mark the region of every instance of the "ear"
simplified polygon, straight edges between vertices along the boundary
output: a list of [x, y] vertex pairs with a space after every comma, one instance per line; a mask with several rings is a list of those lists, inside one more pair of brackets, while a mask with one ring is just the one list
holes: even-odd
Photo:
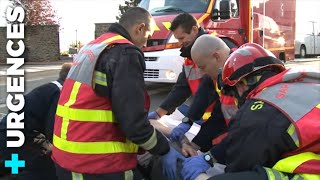
[[137, 25], [136, 28], [137, 33], [139, 33], [143, 32], [144, 28], [145, 30], [146, 24], [145, 23], [141, 23]]
[[216, 61], [220, 62], [218, 61], [220, 61], [220, 56], [218, 52], [216, 52], [218, 51], [214, 52], [210, 55], [216, 59]]
[[198, 30], [199, 31], [197, 26], [193, 26], [192, 28], [192, 32], [196, 34], [198, 34]]

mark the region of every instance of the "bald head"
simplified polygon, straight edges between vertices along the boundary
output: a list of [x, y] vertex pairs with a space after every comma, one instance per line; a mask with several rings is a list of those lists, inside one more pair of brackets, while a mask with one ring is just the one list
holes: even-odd
[[221, 38], [216, 37], [209, 35], [203, 35], [198, 38], [197, 39], [192, 47], [191, 52], [191, 56], [193, 60], [198, 66], [201, 69], [207, 74], [211, 76], [214, 80], [215, 79], [218, 73], [220, 67], [221, 69], [229, 55], [230, 51], [230, 49]]

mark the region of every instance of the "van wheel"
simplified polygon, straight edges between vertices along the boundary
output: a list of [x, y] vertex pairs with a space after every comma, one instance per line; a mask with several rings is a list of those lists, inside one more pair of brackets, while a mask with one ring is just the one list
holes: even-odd
[[306, 56], [306, 50], [305, 46], [301, 46], [300, 49], [300, 58], [305, 58]]

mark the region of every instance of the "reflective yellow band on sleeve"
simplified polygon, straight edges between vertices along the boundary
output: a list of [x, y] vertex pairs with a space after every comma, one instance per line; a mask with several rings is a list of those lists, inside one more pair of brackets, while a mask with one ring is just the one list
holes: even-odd
[[219, 89], [218, 83], [218, 79], [215, 83], [215, 87], [216, 91], [220, 98], [221, 94], [221, 89]]
[[83, 175], [79, 173], [72, 172], [72, 180], [84, 180], [83, 177]]
[[110, 142], [80, 142], [68, 141], [59, 137], [55, 135], [53, 137], [53, 143], [55, 147], [63, 151], [70, 152], [68, 153], [83, 154], [99, 154], [120, 153], [137, 153], [138, 151], [138, 146], [135, 144], [129, 141], [125, 142], [114, 142], [116, 141]]
[[299, 142], [299, 139], [297, 133], [295, 129], [295, 126], [292, 124], [291, 123], [287, 130], [288, 134], [289, 134], [296, 145], [298, 148], [300, 144]]
[[127, 170], [129, 171], [125, 171], [125, 180], [133, 180], [134, 179], [133, 176], [134, 178], [133, 171], [131, 170]]
[[268, 176], [268, 180], [288, 180], [288, 177], [281, 172], [280, 172], [276, 170], [264, 167], [265, 171], [266, 171]]
[[56, 113], [57, 115], [62, 117], [68, 119], [76, 121], [91, 122], [110, 122], [114, 123], [116, 122], [112, 111], [106, 110], [91, 110], [77, 109], [58, 105]]
[[210, 118], [211, 116], [211, 112], [205, 112], [202, 117], [203, 120], [206, 120]]
[[304, 178], [303, 178], [299, 175], [298, 174], [296, 175], [292, 178], [289, 180], [304, 180]]
[[155, 147], [157, 143], [157, 138], [155, 128], [153, 132], [153, 133], [147, 142], [144, 143], [139, 145], [141, 147], [146, 150], [149, 150]]
[[273, 169], [283, 172], [289, 173], [293, 173], [295, 169], [303, 163], [310, 160], [320, 160], [320, 155], [310, 152], [304, 152], [306, 153], [302, 153], [282, 159], [276, 163], [273, 167]]
[[107, 86], [107, 75], [104, 73], [97, 71], [95, 71], [94, 74], [95, 74], [94, 79], [93, 78], [94, 83], [104, 86]]

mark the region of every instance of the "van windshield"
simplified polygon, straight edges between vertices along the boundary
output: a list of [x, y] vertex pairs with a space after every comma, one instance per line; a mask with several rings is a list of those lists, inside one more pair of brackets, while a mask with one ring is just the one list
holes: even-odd
[[148, 10], [152, 15], [156, 16], [158, 15], [173, 14], [185, 12], [190, 13], [202, 13], [206, 11], [210, 2], [210, 0], [142, 0], [138, 5], [138, 6]]

